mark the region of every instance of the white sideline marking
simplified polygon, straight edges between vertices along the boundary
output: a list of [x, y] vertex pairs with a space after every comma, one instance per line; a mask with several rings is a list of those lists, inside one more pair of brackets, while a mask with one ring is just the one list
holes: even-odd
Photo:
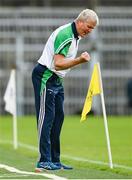
[[[63, 153], [62, 157], [69, 159], [71, 159], [77, 161], [90, 162], [88, 163], [103, 165], [108, 165], [110, 164], [105, 162], [99, 161], [97, 161], [84, 158], [76, 157], [68, 155], [64, 155]], [[38, 151], [38, 149], [36, 147], [22, 143], [19, 143], [19, 146], [26, 148], [31, 150]], [[114, 167], [126, 169], [128, 170], [132, 170], [132, 167], [130, 167], [122, 165], [117, 164], [113, 164], [114, 166]]]
[[37, 173], [25, 171], [22, 171], [10, 166], [4, 164], [0, 164], [0, 168], [5, 169], [10, 172], [18, 173], [19, 174], [31, 175], [40, 176], [38, 175], [43, 176], [51, 179], [58, 180], [66, 180], [66, 178], [64, 178], [57, 176], [53, 174], [41, 173]]
[[[63, 155], [64, 158], [73, 159], [71, 160], [79, 161], [88, 162], [94, 164], [107, 165], [108, 165], [110, 164], [105, 162], [92, 160], [83, 158], [75, 157], [68, 155]], [[112, 164], [115, 166], [113, 167], [121, 168], [129, 170], [132, 170], [132, 167], [130, 167], [122, 165], [116, 164]]]
[[[69, 155], [64, 155], [63, 153], [62, 157], [69, 159], [71, 159], [77, 161], [90, 162], [88, 163], [103, 165], [109, 165], [109, 164], [105, 162], [92, 160], [84, 158], [76, 157]], [[34, 146], [25, 144], [23, 143], [18, 143], [19, 146], [33, 151], [37, 151], [38, 153], [38, 148]], [[125, 169], [130, 170], [132, 170], [132, 167], [126, 166], [125, 165], [113, 164], [114, 167]], [[10, 141], [1, 141], [0, 139], [0, 143], [12, 144], [12, 142]]]
[[20, 175], [16, 175], [18, 174], [14, 175], [4, 174], [1, 176], [0, 174], [0, 178], [5, 178], [9, 177], [10, 178], [23, 177], [28, 177], [30, 175], [24, 175], [26, 174]]

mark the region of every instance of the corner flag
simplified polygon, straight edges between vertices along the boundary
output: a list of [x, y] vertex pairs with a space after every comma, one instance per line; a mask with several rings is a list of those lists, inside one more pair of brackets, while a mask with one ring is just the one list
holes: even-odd
[[4, 97], [5, 105], [5, 110], [13, 115], [15, 114], [15, 108], [16, 104], [15, 100], [16, 102], [15, 98], [16, 94], [15, 89], [16, 89], [15, 84], [15, 70], [12, 70], [10, 75], [9, 82], [8, 82]]
[[12, 70], [10, 74], [9, 82], [8, 82], [4, 97], [5, 105], [5, 110], [13, 115], [13, 140], [14, 148], [16, 149], [18, 145], [16, 144], [18, 144], [17, 141], [17, 117], [16, 102], [16, 85], [15, 74], [15, 70]]
[[92, 97], [95, 95], [100, 94], [101, 98], [102, 107], [104, 120], [105, 131], [106, 137], [107, 145], [109, 160], [109, 164], [110, 168], [113, 168], [112, 157], [110, 143], [109, 133], [108, 128], [106, 112], [104, 100], [104, 97], [103, 88], [101, 75], [100, 64], [98, 63], [94, 65], [94, 67], [91, 80], [90, 83], [90, 84], [86, 98], [82, 113], [81, 120], [81, 122], [85, 120], [86, 120], [86, 116], [89, 111], [91, 110], [92, 102]]
[[95, 63], [91, 79], [89, 88], [87, 94], [83, 109], [81, 117], [81, 122], [86, 120], [86, 116], [88, 113], [89, 112], [90, 112], [92, 104], [92, 100], [93, 96], [101, 93], [101, 87], [100, 83], [99, 72], [98, 65], [96, 64]]

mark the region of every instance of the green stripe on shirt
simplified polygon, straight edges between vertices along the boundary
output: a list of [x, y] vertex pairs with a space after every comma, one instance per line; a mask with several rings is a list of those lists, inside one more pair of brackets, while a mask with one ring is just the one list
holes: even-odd
[[[71, 26], [71, 23], [68, 27], [64, 27], [66, 28], [60, 30], [57, 35], [54, 43], [54, 50], [55, 54], [59, 54], [63, 49], [64, 48], [65, 48], [64, 55], [66, 56], [68, 52], [69, 48], [73, 38], [73, 34]], [[65, 47], [68, 45], [68, 48]]]

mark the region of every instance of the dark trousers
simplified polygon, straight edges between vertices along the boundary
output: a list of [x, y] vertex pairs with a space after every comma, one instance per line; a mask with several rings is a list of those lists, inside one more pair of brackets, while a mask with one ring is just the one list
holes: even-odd
[[46, 162], [50, 161], [55, 162], [60, 162], [60, 134], [64, 118], [63, 101], [64, 103], [64, 92], [61, 79], [54, 73], [49, 70], [45, 66], [38, 64], [37, 64], [33, 70], [32, 75], [32, 80], [34, 89], [35, 97], [35, 102], [37, 121], [39, 143], [39, 147], [40, 157], [39, 162]]

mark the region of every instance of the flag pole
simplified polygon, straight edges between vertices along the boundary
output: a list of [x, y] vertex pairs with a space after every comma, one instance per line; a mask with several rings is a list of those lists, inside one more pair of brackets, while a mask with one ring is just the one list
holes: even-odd
[[13, 69], [14, 73], [14, 100], [15, 104], [14, 102], [14, 107], [13, 122], [13, 143], [14, 149], [17, 149], [18, 147], [17, 132], [17, 112], [16, 97], [16, 71], [17, 70]]
[[107, 119], [105, 106], [104, 97], [103, 88], [102, 79], [100, 67], [99, 61], [97, 64], [99, 72], [100, 83], [101, 87], [101, 100], [103, 113], [104, 121], [105, 130], [107, 145], [108, 153], [109, 161], [109, 165], [111, 169], [113, 168], [112, 157], [111, 150], [110, 141], [108, 128]]

